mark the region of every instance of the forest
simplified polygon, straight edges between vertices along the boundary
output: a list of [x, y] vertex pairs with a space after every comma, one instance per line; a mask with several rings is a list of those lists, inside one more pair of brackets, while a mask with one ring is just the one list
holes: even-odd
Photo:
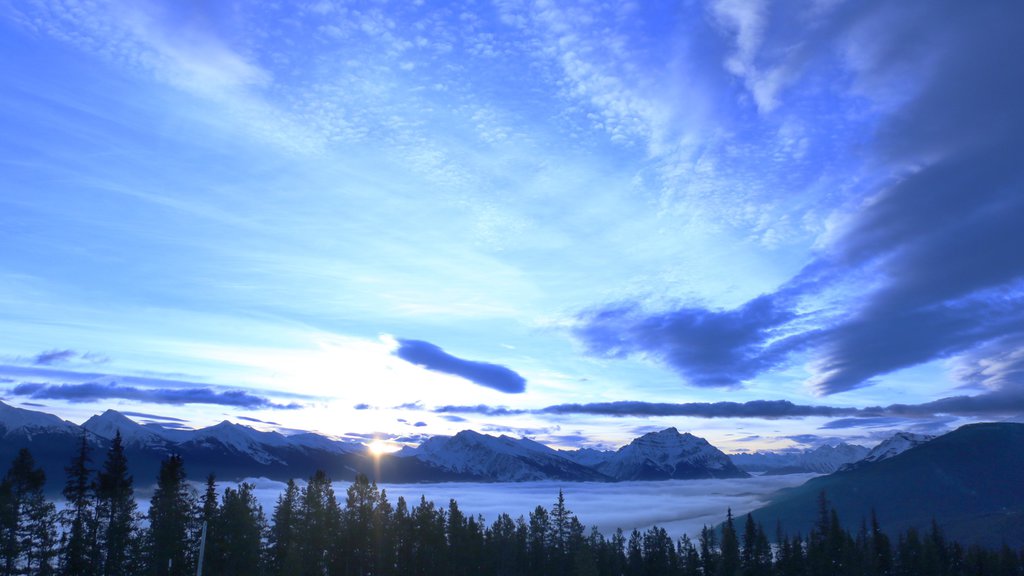
[[611, 576], [1024, 576], [1024, 549], [967, 547], [945, 538], [938, 524], [920, 532], [913, 528], [891, 539], [880, 527], [872, 511], [854, 534], [844, 528], [822, 493], [818, 519], [805, 535], [775, 532], [771, 536], [749, 514], [740, 520], [727, 511], [721, 526], [704, 528], [694, 541], [686, 535], [674, 541], [662, 527], [606, 535], [586, 527], [569, 509], [561, 490], [551, 507], [538, 506], [525, 518], [501, 514], [490, 523], [461, 510], [453, 498], [445, 508], [423, 498], [413, 504], [400, 497], [393, 505], [385, 492], [361, 474], [347, 489], [342, 503], [326, 474], [318, 471], [302, 486], [290, 480], [268, 519], [248, 483], [219, 490], [214, 476], [208, 476], [204, 490], [196, 490], [187, 479], [183, 458], [172, 454], [162, 462], [147, 514], [139, 513], [120, 434], [116, 435], [99, 468], [94, 470], [86, 438], [68, 465], [61, 507], [45, 498], [45, 476], [27, 449], [20, 450], [0, 483], [0, 576], [125, 576], [132, 575], [181, 576], [196, 574], [224, 576], [405, 576], [518, 576], [551, 575]]

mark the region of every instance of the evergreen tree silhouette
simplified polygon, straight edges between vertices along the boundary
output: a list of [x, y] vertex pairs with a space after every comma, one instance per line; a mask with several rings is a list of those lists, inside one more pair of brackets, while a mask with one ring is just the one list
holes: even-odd
[[109, 449], [103, 466], [98, 475], [96, 488], [100, 574], [104, 576], [133, 576], [139, 572], [140, 564], [138, 540], [137, 507], [134, 497], [133, 478], [128, 473], [128, 466], [123, 447], [120, 432], [117, 431]]
[[64, 529], [60, 556], [59, 571], [63, 576], [93, 576], [97, 573], [98, 565], [97, 552], [98, 548], [95, 485], [92, 479], [92, 470], [88, 467], [91, 460], [87, 437], [83, 433], [78, 452], [65, 470], [67, 478], [63, 493], [68, 506], [62, 511], [60, 522]]

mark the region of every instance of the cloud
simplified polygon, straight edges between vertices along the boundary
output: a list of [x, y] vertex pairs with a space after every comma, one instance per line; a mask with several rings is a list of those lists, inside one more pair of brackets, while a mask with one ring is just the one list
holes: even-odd
[[[581, 315], [574, 334], [593, 354], [609, 357], [650, 357], [665, 364], [694, 386], [735, 386], [789, 362], [793, 351], [807, 354], [812, 375], [807, 383], [818, 393], [830, 395], [870, 385], [886, 374], [937, 360], [961, 361], [953, 374], [965, 383], [1003, 390], [1024, 388], [1019, 346], [1024, 336], [1024, 209], [1024, 166], [1017, 151], [1024, 149], [1024, 85], [1024, 70], [1013, 58], [1024, 50], [1024, 40], [1012, 23], [1024, 19], [1024, 5], [973, 10], [958, 2], [857, 3], [821, 14], [817, 34], [765, 16], [754, 5], [719, 1], [717, 11], [737, 37], [733, 67], [748, 80], [757, 79], [754, 63], [812, 74], [842, 69], [850, 78], [846, 98], [863, 98], [873, 107], [875, 128], [863, 151], [868, 161], [856, 170], [864, 184], [855, 200], [836, 213], [811, 262], [779, 289], [729, 311], [687, 305], [650, 313], [636, 303], [606, 305]], [[1017, 395], [948, 398], [907, 410], [995, 413], [1001, 400], [1016, 406]], [[758, 101], [762, 108], [787, 109], [778, 92], [771, 91]], [[821, 55], [816, 62], [802, 60], [809, 52]], [[821, 310], [813, 316], [797, 312], [809, 309]]]
[[97, 364], [108, 362], [109, 358], [103, 355], [90, 352], [80, 353], [71, 349], [53, 349], [41, 352], [30, 359], [31, 364], [37, 366], [51, 366], [71, 363], [77, 361], [83, 361], [88, 363]]
[[857, 409], [826, 406], [797, 405], [785, 400], [755, 400], [742, 403], [730, 402], [700, 403], [656, 403], [633, 401], [627, 401], [581, 404], [564, 404], [549, 406], [538, 411], [547, 414], [586, 414], [620, 416], [685, 416], [707, 418], [764, 418], [768, 419], [791, 418], [799, 418], [813, 416], [834, 416], [857, 413]]
[[404, 360], [430, 370], [460, 377], [476, 384], [506, 393], [523, 393], [526, 388], [526, 380], [517, 373], [506, 367], [495, 364], [461, 359], [444, 352], [441, 348], [428, 342], [416, 340], [398, 339], [399, 346], [394, 355]]
[[895, 417], [864, 417], [860, 418], [844, 418], [831, 421], [819, 427], [819, 429], [836, 429], [859, 428], [890, 427], [905, 425], [908, 421], [907, 419]]
[[35, 365], [44, 366], [65, 363], [79, 355], [72, 350], [68, 349], [62, 350], [51, 350], [42, 352], [34, 357], [32, 363]]
[[253, 417], [238, 415], [240, 416], [236, 416], [238, 419], [252, 422], [271, 425], [276, 426], [280, 426], [280, 423], [258, 419]]
[[188, 423], [188, 421], [184, 419], [173, 417], [165, 416], [133, 411], [122, 411], [121, 413], [126, 416], [130, 416], [168, 422]]
[[843, 417], [823, 425], [823, 429], [844, 428], [858, 426], [879, 426], [904, 422], [910, 419], [933, 418], [945, 415], [994, 417], [1024, 414], [1024, 391], [1011, 390], [987, 393], [974, 396], [954, 396], [920, 404], [896, 404], [861, 408], [820, 405], [803, 405], [784, 400], [754, 400], [741, 403], [734, 402], [656, 403], [640, 401], [624, 401], [578, 404], [559, 404], [536, 409], [517, 409], [504, 406], [474, 405], [444, 405], [433, 408], [432, 412], [443, 414], [479, 414], [488, 416], [551, 415], [567, 415], [580, 414], [625, 417], [667, 417], [783, 419], [817, 417]]
[[209, 388], [142, 388], [109, 383], [57, 384], [25, 383], [16, 386], [10, 390], [10, 394], [36, 399], [55, 399], [78, 403], [109, 399], [123, 399], [151, 403], [176, 405], [195, 404], [208, 404], [250, 408], [283, 409], [287, 410], [303, 408], [299, 403], [280, 404], [263, 397], [239, 390], [216, 391]]
[[372, 407], [368, 404], [364, 403], [359, 403], [355, 405], [352, 407], [356, 410], [367, 410], [371, 408]]
[[525, 414], [530, 412], [529, 410], [519, 409], [512, 409], [502, 406], [494, 407], [480, 404], [473, 406], [465, 406], [449, 405], [436, 407], [432, 411], [436, 413], [469, 413], [482, 414], [492, 416], [508, 416]]
[[780, 297], [764, 296], [750, 301], [741, 307], [731, 310], [710, 310], [698, 307], [683, 307], [661, 312], [646, 313], [636, 305], [610, 306], [582, 314], [573, 332], [590, 353], [606, 357], [649, 356], [667, 364], [694, 386], [705, 387], [733, 387], [779, 364], [802, 343], [801, 337], [784, 337], [780, 330], [785, 324], [796, 319], [796, 315]]

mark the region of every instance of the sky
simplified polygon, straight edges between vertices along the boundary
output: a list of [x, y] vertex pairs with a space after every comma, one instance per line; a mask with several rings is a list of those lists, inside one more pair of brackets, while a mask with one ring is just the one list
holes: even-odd
[[1024, 79], [1021, 2], [760, 0], [614, 2], [554, 0], [207, 2], [6, 0], [0, 14], [0, 401], [81, 421], [110, 407], [168, 425], [199, 427], [226, 419], [265, 429], [310, 430], [346, 439], [377, 438], [397, 446], [464, 429], [532, 438], [559, 448], [617, 448], [639, 434], [672, 426], [704, 437], [726, 451], [803, 448], [843, 440], [870, 445], [899, 429], [936, 434], [967, 422], [1019, 418], [1024, 409]]

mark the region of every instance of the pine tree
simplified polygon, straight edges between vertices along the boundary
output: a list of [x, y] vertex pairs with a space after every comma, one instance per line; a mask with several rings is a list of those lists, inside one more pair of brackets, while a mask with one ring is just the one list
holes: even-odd
[[341, 543], [341, 512], [330, 480], [324, 471], [318, 469], [309, 480], [306, 487], [301, 490], [299, 514], [301, 562], [303, 567], [301, 573], [305, 575], [327, 574], [331, 569], [340, 570], [338, 564], [344, 562], [339, 547]]
[[267, 529], [265, 516], [253, 493], [254, 488], [253, 484], [243, 483], [236, 489], [229, 487], [225, 489], [221, 506], [210, 520], [213, 529], [219, 534], [217, 546], [208, 564], [210, 568], [208, 573], [220, 576], [257, 576], [262, 572], [264, 555], [263, 540]]
[[132, 476], [128, 474], [128, 467], [119, 430], [113, 440], [102, 469], [98, 475], [96, 491], [97, 505], [98, 536], [100, 555], [100, 573], [104, 576], [132, 576], [138, 572], [138, 529]]
[[[223, 539], [230, 536], [223, 532], [222, 528], [217, 521], [221, 510], [218, 505], [216, 479], [215, 475], [211, 472], [207, 477], [205, 490], [200, 499], [199, 508], [198, 525], [201, 531], [200, 538], [204, 537], [203, 527], [205, 527], [205, 542], [200, 542], [201, 552], [196, 562], [202, 562], [204, 571], [221, 574], [222, 570], [217, 562], [224, 556]], [[207, 567], [213, 567], [211, 572]]]
[[195, 523], [194, 509], [196, 500], [192, 490], [186, 482], [186, 475], [182, 458], [178, 455], [172, 455], [161, 463], [157, 484], [152, 497], [149, 512], [148, 562], [151, 573], [157, 576], [185, 576], [195, 572], [194, 559], [194, 544], [191, 540]]
[[11, 486], [7, 479], [3, 477], [0, 481], [0, 576], [14, 576], [16, 569], [16, 561], [18, 554], [17, 519], [18, 521], [17, 508]]
[[569, 530], [572, 514], [566, 505], [563, 490], [560, 488], [557, 500], [552, 506], [549, 514], [551, 529], [549, 533], [547, 545], [551, 571], [555, 573], [566, 573], [568, 569]]
[[14, 555], [13, 564], [25, 574], [48, 576], [54, 573], [52, 562], [55, 553], [56, 535], [54, 526], [56, 518], [55, 506], [46, 500], [44, 491], [45, 475], [41, 468], [37, 468], [34, 459], [28, 449], [22, 448], [16, 456], [4, 480], [9, 487], [10, 495], [10, 504], [14, 517], [13, 534], [16, 539], [16, 544], [13, 548]]
[[739, 543], [734, 524], [731, 508], [727, 512], [727, 518], [725, 523], [722, 528], [721, 553], [721, 559], [716, 572], [718, 576], [735, 576], [739, 573], [740, 565], [740, 558]]
[[299, 576], [301, 567], [301, 557], [299, 525], [299, 505], [300, 491], [293, 479], [289, 479], [284, 492], [279, 496], [272, 515], [272, 526], [269, 532], [269, 563], [270, 573], [276, 576]]
[[95, 485], [91, 479], [92, 471], [89, 467], [90, 458], [87, 437], [83, 434], [78, 452], [66, 469], [67, 479], [63, 494], [67, 502], [67, 506], [61, 515], [61, 523], [64, 527], [64, 534], [60, 565], [60, 573], [69, 576], [91, 576], [97, 573], [96, 552], [98, 545], [96, 538], [96, 514]]

